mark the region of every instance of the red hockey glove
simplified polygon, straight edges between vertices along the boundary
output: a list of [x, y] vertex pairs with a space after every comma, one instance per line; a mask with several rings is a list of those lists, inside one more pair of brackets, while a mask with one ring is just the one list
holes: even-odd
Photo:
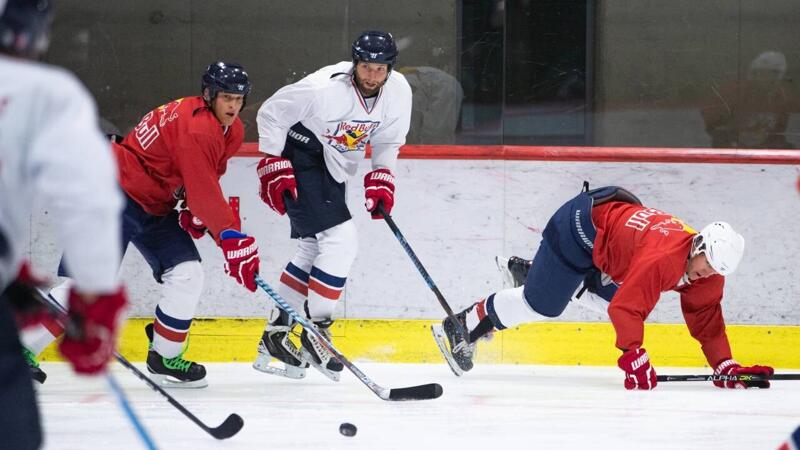
[[224, 268], [226, 273], [253, 293], [256, 289], [255, 276], [259, 271], [259, 262], [258, 247], [254, 238], [233, 230], [227, 229], [220, 234], [221, 240], [221, 245], [226, 262]]
[[394, 203], [394, 184], [395, 178], [389, 169], [381, 169], [374, 170], [366, 174], [364, 180], [366, 202], [365, 203], [366, 209], [372, 213], [372, 219], [379, 219], [383, 218], [382, 214], [378, 213], [376, 209], [379, 202], [383, 204], [383, 208], [386, 214], [390, 214]]
[[[728, 359], [719, 364], [714, 371], [714, 375], [735, 376], [757, 375], [765, 377], [770, 376], [774, 374], [774, 368], [767, 366], [757, 366], [743, 367], [732, 359]], [[731, 389], [757, 387], [766, 389], [770, 387], [770, 382], [766, 380], [753, 381], [743, 380], [732, 381], [714, 380], [713, 384], [720, 388], [727, 388]]]
[[179, 212], [178, 219], [179, 226], [190, 235], [193, 239], [200, 239], [205, 235], [207, 228], [200, 219], [193, 215], [189, 209], [183, 209]]
[[286, 208], [283, 195], [288, 192], [296, 202], [298, 196], [295, 176], [291, 162], [287, 159], [278, 157], [268, 156], [259, 161], [257, 167], [257, 171], [260, 181], [260, 196], [263, 202], [281, 215], [286, 214]]
[[84, 374], [95, 374], [104, 370], [108, 361], [115, 349], [117, 332], [127, 300], [124, 289], [120, 288], [116, 293], [97, 296], [94, 301], [89, 301], [86, 296], [78, 293], [72, 288], [68, 301], [69, 308], [68, 315], [68, 322], [65, 335], [59, 346], [60, 351], [67, 360], [71, 362], [75, 371]]
[[657, 376], [655, 370], [650, 366], [649, 357], [645, 349], [641, 348], [637, 348], [626, 351], [618, 360], [618, 367], [626, 373], [626, 377], [624, 383], [624, 387], [629, 390], [637, 389], [644, 390], [654, 389], [657, 384]]

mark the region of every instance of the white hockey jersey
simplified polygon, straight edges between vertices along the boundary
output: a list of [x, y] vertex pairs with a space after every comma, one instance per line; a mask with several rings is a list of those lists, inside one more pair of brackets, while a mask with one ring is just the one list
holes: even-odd
[[65, 260], [78, 290], [100, 294], [114, 291], [119, 284], [117, 278], [121, 255], [120, 245], [122, 196], [117, 181], [117, 171], [108, 140], [103, 137], [98, 127], [97, 112], [92, 98], [74, 76], [63, 70], [42, 64], [0, 55], [0, 73], [4, 74], [4, 82], [0, 84], [0, 232], [5, 237], [6, 245], [0, 244], [0, 288], [4, 288], [16, 276], [22, 259], [29, 251], [32, 210], [38, 205], [45, 207], [57, 233], [58, 243], [64, 247]]
[[[290, 85], [285, 86], [264, 102], [258, 112], [257, 118], [260, 151], [277, 156], [281, 154], [291, 127], [298, 122], [311, 131], [323, 146], [326, 165], [333, 178], [342, 183], [355, 174], [360, 160], [364, 158], [367, 142], [372, 146], [372, 167], [394, 169], [400, 146], [404, 144], [410, 122], [412, 95], [409, 85], [401, 73], [392, 71], [370, 109], [352, 80], [353, 63], [345, 61], [321, 69]], [[338, 72], [348, 74], [335, 76]], [[294, 137], [303, 140], [302, 136]]]

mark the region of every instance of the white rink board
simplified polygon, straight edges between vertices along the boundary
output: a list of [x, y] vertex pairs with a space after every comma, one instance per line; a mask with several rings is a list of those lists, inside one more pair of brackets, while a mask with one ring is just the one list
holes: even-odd
[[[455, 311], [501, 288], [501, 280], [493, 259], [496, 254], [532, 256], [541, 238], [541, 232], [550, 216], [561, 204], [579, 192], [583, 179], [595, 187], [612, 184], [625, 186], [640, 197], [645, 204], [672, 213], [698, 229], [715, 219], [728, 221], [747, 238], [746, 254], [738, 272], [727, 281], [724, 309], [728, 324], [800, 324], [800, 276], [797, 232], [800, 198], [794, 188], [798, 168], [778, 165], [689, 164], [453, 160], [399, 160], [397, 171], [396, 203], [393, 218]], [[441, 307], [385, 223], [371, 220], [363, 208], [363, 176], [371, 167], [367, 159], [348, 188], [348, 201], [359, 231], [360, 249], [336, 316], [352, 318], [441, 318]], [[226, 195], [240, 197], [244, 231], [257, 237], [262, 257], [262, 275], [274, 286], [280, 271], [294, 252], [295, 244], [289, 238], [288, 218], [278, 216], [259, 200], [255, 158], [233, 158], [222, 181]], [[197, 313], [199, 317], [224, 316], [261, 317], [270, 303], [262, 292], [248, 293], [223, 274], [221, 253], [208, 237], [198, 242], [206, 276], [203, 297]], [[161, 292], [140, 255], [131, 247], [123, 265], [123, 275], [132, 294], [132, 316], [150, 317]], [[32, 258], [39, 268], [54, 272], [60, 255], [45, 213], [33, 217]], [[668, 294], [649, 318], [651, 322], [683, 323], [676, 296]], [[568, 308], [559, 321], [605, 321], [605, 317], [581, 308]]]

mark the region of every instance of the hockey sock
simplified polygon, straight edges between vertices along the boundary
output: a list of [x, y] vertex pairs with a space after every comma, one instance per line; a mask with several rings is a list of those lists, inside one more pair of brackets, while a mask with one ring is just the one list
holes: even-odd
[[203, 287], [203, 272], [199, 261], [190, 261], [181, 263], [166, 271], [162, 276], [162, 298], [156, 308], [156, 317], [154, 323], [154, 330], [153, 349], [163, 357], [168, 358], [173, 358], [182, 352]]
[[508, 289], [500, 291], [492, 295], [487, 298], [485, 307], [487, 315], [498, 330], [516, 326], [523, 323], [532, 322], [538, 322], [549, 318], [534, 311], [524, 297], [524, 285], [516, 288]]
[[357, 252], [357, 241], [355, 225], [351, 219], [343, 223], [317, 234], [318, 253], [311, 268], [308, 287], [308, 306], [312, 320], [323, 320], [331, 317], [343, 290], [348, 274]]

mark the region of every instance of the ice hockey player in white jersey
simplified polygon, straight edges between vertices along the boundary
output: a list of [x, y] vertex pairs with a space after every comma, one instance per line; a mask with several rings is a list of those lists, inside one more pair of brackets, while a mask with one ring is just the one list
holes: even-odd
[[[357, 233], [345, 200], [345, 183], [353, 177], [370, 143], [372, 154], [372, 170], [364, 178], [366, 208], [375, 220], [383, 217], [375, 210], [380, 202], [388, 214], [394, 203], [394, 171], [399, 151], [409, 129], [412, 98], [410, 87], [402, 74], [393, 70], [398, 53], [392, 34], [380, 31], [366, 31], [351, 44], [352, 60], [325, 67], [295, 83], [282, 88], [263, 103], [258, 113], [259, 149], [266, 155], [257, 166], [262, 201], [279, 214], [288, 214], [291, 225], [291, 237], [299, 240], [297, 251], [280, 276], [277, 292], [299, 311], [303, 311], [326, 337], [330, 337], [331, 318], [357, 252]], [[300, 349], [288, 339], [294, 325], [285, 313], [274, 310], [259, 345], [259, 354], [254, 365], [257, 370], [301, 379], [310, 363], [331, 379], [337, 380], [343, 366], [322, 347], [313, 334], [302, 330]], [[270, 365], [271, 356], [284, 363], [284, 368]]]
[[37, 283], [24, 259], [30, 239], [30, 222], [33, 208], [39, 204], [47, 209], [76, 281], [68, 300], [71, 330], [59, 344], [60, 351], [78, 373], [91, 374], [103, 371], [114, 349], [117, 326], [126, 302], [125, 294], [116, 276], [122, 250], [118, 246], [122, 200], [116, 179], [116, 169], [108, 142], [100, 133], [95, 105], [85, 89], [74, 76], [61, 69], [34, 62], [46, 50], [51, 19], [51, 2], [47, 0], [0, 0], [0, 72], [5, 76], [0, 88], [0, 293], [0, 410], [1, 447], [17, 449], [40, 448], [42, 436], [30, 371], [23, 357], [16, 327], [36, 323], [44, 314], [42, 305], [36, 298]]

